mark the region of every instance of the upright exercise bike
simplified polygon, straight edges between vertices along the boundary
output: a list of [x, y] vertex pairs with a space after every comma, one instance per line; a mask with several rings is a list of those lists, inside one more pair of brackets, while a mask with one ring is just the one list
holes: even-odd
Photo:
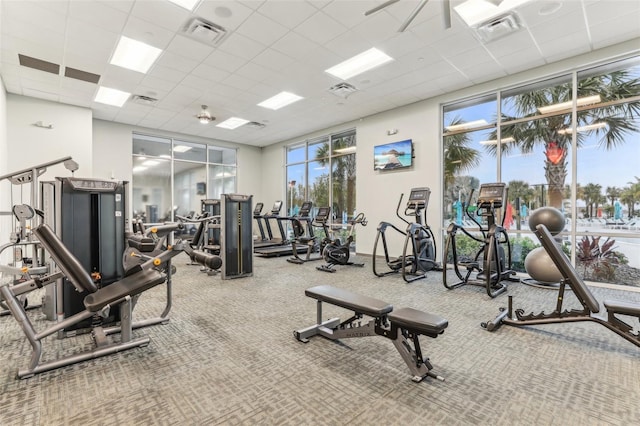
[[[419, 187], [411, 190], [404, 212], [404, 216], [414, 218], [411, 222], [402, 217], [399, 212], [404, 194], [401, 194], [395, 214], [407, 225], [405, 232], [389, 222], [379, 222], [373, 250], [373, 271], [376, 276], [381, 277], [391, 274], [401, 272], [403, 279], [408, 283], [425, 277], [427, 272], [433, 270], [438, 270], [441, 266], [435, 261], [436, 253], [435, 238], [431, 228], [427, 225], [426, 212], [430, 195], [430, 189], [426, 187]], [[402, 255], [396, 258], [390, 257], [387, 242], [386, 230], [391, 228], [404, 237], [404, 245]], [[376, 254], [380, 240], [382, 244], [387, 270], [382, 272], [376, 267], [377, 258]]]
[[359, 213], [356, 217], [348, 221], [348, 234], [347, 239], [343, 242], [338, 238], [331, 240], [327, 243], [322, 251], [322, 255], [326, 263], [327, 264], [316, 267], [319, 270], [332, 273], [337, 270], [333, 267], [336, 265], [346, 265], [362, 267], [364, 263], [357, 263], [349, 261], [350, 257], [350, 247], [354, 239], [354, 232], [356, 225], [367, 226], [367, 221], [365, 216], [363, 213]]
[[[291, 241], [292, 250], [293, 257], [288, 258], [287, 262], [298, 264], [302, 264], [306, 262], [319, 260], [323, 259], [322, 253], [325, 246], [331, 242], [327, 223], [330, 215], [330, 207], [319, 207], [316, 216], [312, 221], [309, 217], [312, 204], [310, 201], [303, 203], [300, 211], [300, 218], [292, 218], [293, 239]], [[300, 257], [298, 251], [298, 247], [306, 246], [307, 250], [304, 258]], [[314, 228], [322, 228], [323, 234], [321, 240], [313, 231]], [[302, 223], [302, 222], [307, 221], [307, 230]], [[317, 252], [319, 253], [316, 257], [312, 254]]]
[[[507, 231], [503, 226], [506, 214], [503, 214], [501, 224], [496, 224], [496, 211], [505, 205], [506, 197], [506, 185], [502, 183], [481, 184], [478, 195], [477, 210], [482, 218], [486, 219], [486, 227], [483, 226], [469, 210], [469, 205], [465, 210], [467, 217], [477, 225], [482, 236], [478, 237], [461, 225], [452, 222], [447, 229], [447, 238], [443, 258], [443, 265], [446, 265], [448, 254], [452, 255], [453, 268], [459, 280], [454, 283], [447, 283], [447, 268], [443, 266], [443, 284], [448, 289], [453, 289], [467, 284], [484, 286], [488, 295], [493, 298], [506, 291], [507, 287], [503, 281], [516, 281], [515, 272], [511, 268], [511, 247]], [[472, 261], [459, 261], [457, 252], [456, 239], [458, 231], [462, 231], [467, 237], [482, 244]], [[466, 273], [461, 272], [460, 267], [466, 268]], [[470, 199], [474, 196], [472, 191]]]

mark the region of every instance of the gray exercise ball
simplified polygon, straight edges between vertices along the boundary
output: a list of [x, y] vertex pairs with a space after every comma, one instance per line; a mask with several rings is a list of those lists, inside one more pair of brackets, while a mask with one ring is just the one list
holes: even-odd
[[564, 229], [565, 223], [565, 219], [563, 213], [559, 210], [553, 207], [541, 207], [531, 212], [529, 219], [529, 226], [532, 231], [535, 231], [537, 224], [544, 224], [552, 235], [555, 235], [559, 233]]
[[524, 264], [525, 265], [525, 269], [531, 278], [539, 282], [546, 283], [559, 283], [563, 278], [553, 261], [544, 248], [545, 247], [538, 247], [527, 254]]

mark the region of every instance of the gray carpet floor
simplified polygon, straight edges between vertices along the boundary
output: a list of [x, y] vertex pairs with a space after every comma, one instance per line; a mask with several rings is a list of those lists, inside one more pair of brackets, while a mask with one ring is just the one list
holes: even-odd
[[[363, 268], [341, 267], [334, 275], [315, 270], [316, 263], [293, 265], [280, 258], [255, 258], [254, 277], [223, 281], [219, 276], [208, 276], [178, 257], [170, 322], [133, 331], [135, 335], [150, 335], [150, 345], [62, 368], [24, 380], [15, 380], [16, 370], [26, 367], [32, 350], [12, 317], [0, 317], [0, 425], [213, 425], [217, 424], [350, 425], [393, 424], [439, 425], [640, 425], [640, 349], [596, 323], [577, 323], [520, 328], [503, 327], [491, 334], [480, 327], [480, 322], [492, 319], [507, 302], [506, 294], [491, 300], [481, 287], [469, 286], [450, 291], [443, 287], [441, 273], [433, 272], [426, 279], [407, 284], [398, 276], [375, 278], [368, 257]], [[294, 339], [292, 331], [315, 323], [315, 301], [304, 296], [305, 287], [326, 283], [387, 301], [397, 307], [413, 307], [448, 318], [449, 326], [437, 339], [421, 337], [422, 349], [445, 382], [428, 379], [418, 384], [410, 380], [410, 374], [391, 341], [379, 336], [333, 342], [316, 336], [306, 345]], [[508, 293], [514, 296], [514, 305], [529, 311], [553, 310], [556, 292], [511, 282]], [[60, 339], [47, 337], [43, 360], [91, 347], [88, 335]], [[164, 285], [145, 292], [134, 312], [135, 319], [158, 316], [165, 306]], [[612, 298], [640, 302], [640, 294], [593, 287], [598, 300]], [[351, 313], [326, 304], [323, 317], [348, 317]], [[39, 330], [49, 325], [38, 310], [28, 313]], [[566, 293], [566, 306], [577, 306], [572, 293]], [[636, 332], [640, 325], [633, 319]]]

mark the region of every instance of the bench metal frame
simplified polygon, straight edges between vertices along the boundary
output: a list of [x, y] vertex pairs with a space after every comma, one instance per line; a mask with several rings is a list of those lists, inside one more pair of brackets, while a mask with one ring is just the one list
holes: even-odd
[[[640, 348], [640, 332], [634, 333], [632, 327], [616, 315], [624, 315], [635, 317], [640, 320], [640, 304], [613, 300], [607, 300], [603, 302], [607, 315], [605, 319], [594, 315], [600, 312], [600, 305], [553, 239], [552, 235], [542, 223], [536, 227], [536, 235], [564, 278], [560, 282], [555, 311], [549, 313], [541, 312], [537, 314], [532, 313], [526, 314], [523, 309], [513, 310], [512, 296], [509, 296], [507, 309], [501, 308], [498, 316], [494, 319], [480, 325], [489, 331], [495, 331], [502, 324], [514, 326], [522, 326], [557, 323], [589, 321], [602, 325]], [[567, 285], [571, 288], [583, 307], [583, 309], [563, 310], [564, 291]]]
[[[428, 358], [423, 357], [419, 339], [420, 333], [398, 325], [390, 321], [387, 314], [373, 317], [363, 325], [361, 321], [366, 315], [355, 310], [351, 317], [343, 321], [338, 318], [332, 318], [326, 321], [322, 321], [322, 300], [316, 299], [317, 312], [316, 324], [293, 332], [295, 338], [304, 343], [308, 343], [310, 338], [317, 335], [333, 340], [348, 338], [366, 337], [380, 335], [391, 340], [409, 369], [414, 382], [420, 382], [428, 376], [441, 381], [446, 380], [432, 371], [433, 367]], [[348, 307], [335, 303], [330, 304], [348, 309]], [[429, 337], [435, 338], [438, 334], [429, 334]]]

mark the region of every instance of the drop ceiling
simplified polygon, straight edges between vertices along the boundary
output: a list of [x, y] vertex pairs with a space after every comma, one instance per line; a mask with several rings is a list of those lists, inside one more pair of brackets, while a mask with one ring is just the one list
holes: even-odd
[[[416, 0], [402, 0], [366, 17], [364, 12], [385, 2], [364, 0], [286, 0], [200, 1], [193, 13], [166, 0], [119, 0], [97, 1], [77, 0], [13, 1], [1, 1], [1, 41], [0, 72], [7, 92], [92, 109], [93, 118], [261, 147], [408, 104], [640, 37], [640, 1], [620, 0], [528, 1], [513, 8], [524, 28], [497, 40], [482, 43], [476, 33], [453, 11], [450, 28], [445, 28], [442, 1], [430, 0], [403, 33], [397, 30], [420, 2]], [[343, 82], [323, 71], [373, 46], [396, 59], [390, 63], [347, 80], [356, 91], [341, 97], [328, 90]], [[147, 75], [108, 64], [121, 34], [164, 50]], [[139, 102], [129, 99], [121, 109], [92, 101], [100, 85], [114, 88], [157, 101]], [[256, 104], [282, 91], [294, 92], [304, 99], [274, 112]], [[197, 26], [193, 37], [183, 30], [193, 24], [194, 18], [215, 24], [225, 32], [211, 43], [196, 39], [203, 27]], [[232, 131], [214, 125], [234, 115], [265, 126], [242, 126]], [[21, 64], [19, 55], [59, 66], [59, 72], [43, 71]], [[196, 117], [204, 104], [217, 120], [207, 125], [200, 124]], [[463, 2], [451, 0], [452, 8]]]

